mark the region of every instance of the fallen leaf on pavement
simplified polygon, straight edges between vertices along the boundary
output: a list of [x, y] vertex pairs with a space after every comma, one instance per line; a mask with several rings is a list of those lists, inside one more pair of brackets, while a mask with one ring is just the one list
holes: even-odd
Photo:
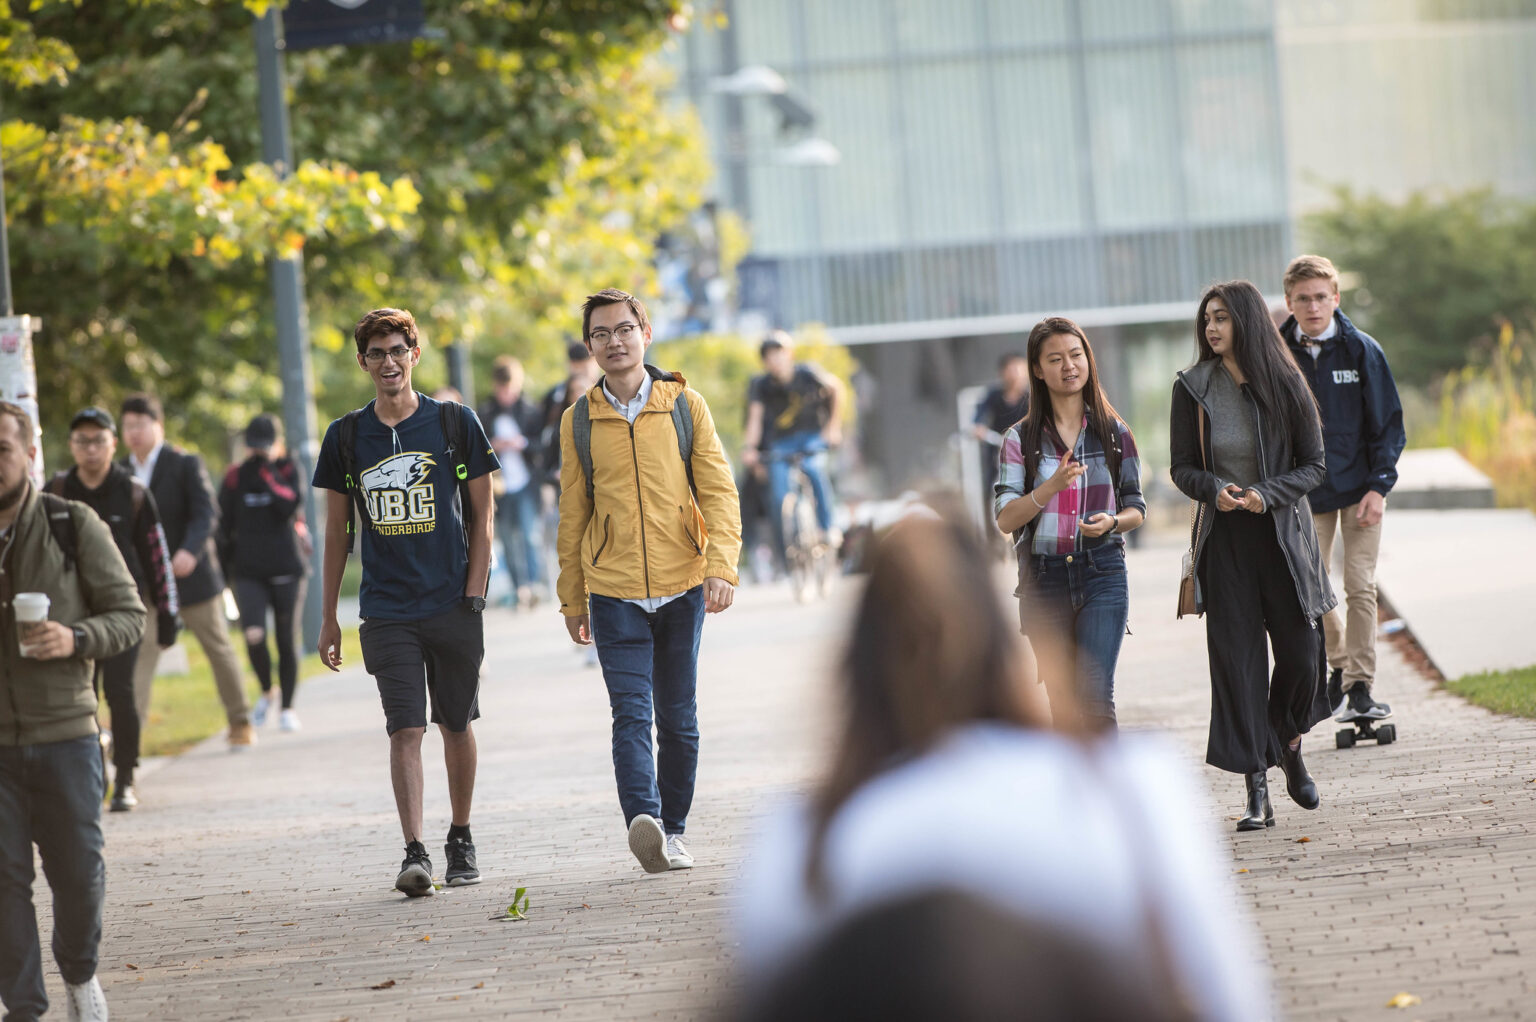
[[380, 990], [392, 988], [397, 984], [393, 979], [389, 979], [371, 987], [371, 989]]
[[125, 967], [130, 970], [138, 970], [139, 967], [135, 964], [129, 963]]
[[472, 989], [483, 989], [485, 985], [484, 980], [475, 985]]
[[1397, 1008], [1405, 1008], [1422, 1004], [1421, 998], [1413, 994], [1404, 992], [1397, 994], [1386, 1003], [1386, 1007]]
[[1237, 870], [1238, 873], [1247, 873], [1250, 871], [1246, 868], [1241, 869]]
[[1310, 843], [1312, 838], [1304, 836], [1296, 839], [1295, 843]]
[[421, 936], [421, 942], [430, 942], [431, 938], [430, 934]]

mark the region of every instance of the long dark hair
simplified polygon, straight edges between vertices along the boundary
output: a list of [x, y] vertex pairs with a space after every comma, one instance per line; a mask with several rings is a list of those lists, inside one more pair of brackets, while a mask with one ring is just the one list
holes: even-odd
[[826, 829], [839, 809], [857, 789], [891, 766], [927, 750], [959, 724], [988, 719], [1043, 730], [1049, 723], [1040, 703], [1029, 701], [1027, 669], [1016, 627], [1006, 617], [991, 583], [992, 563], [970, 525], [960, 518], [935, 515], [901, 520], [877, 546], [840, 670], [844, 686], [844, 724], [831, 770], [813, 799], [814, 824], [806, 878], [812, 891], [823, 891], [822, 850]]
[[[1053, 410], [1049, 388], [1037, 373], [1041, 363], [1043, 344], [1052, 337], [1062, 335], [1074, 336], [1083, 345], [1088, 375], [1082, 391], [1089, 430], [1095, 435], [1106, 454], [1116, 448], [1115, 437], [1122, 421], [1102, 388], [1092, 347], [1081, 327], [1069, 318], [1052, 316], [1042, 320], [1032, 329], [1028, 339], [1026, 355], [1030, 369], [1030, 404], [1025, 417], [1018, 426], [1025, 467], [1025, 489], [1034, 487], [1034, 476], [1038, 468], [1042, 437], [1046, 428], [1053, 420]], [[1117, 488], [1120, 481], [1116, 478], [1111, 481]]]
[[1226, 307], [1234, 328], [1233, 354], [1254, 398], [1264, 413], [1292, 426], [1318, 418], [1319, 414], [1315, 398], [1295, 358], [1284, 341], [1258, 288], [1248, 280], [1235, 280], [1211, 286], [1203, 296], [1197, 314], [1195, 328], [1199, 361], [1217, 358], [1205, 335], [1208, 302], [1218, 297]]

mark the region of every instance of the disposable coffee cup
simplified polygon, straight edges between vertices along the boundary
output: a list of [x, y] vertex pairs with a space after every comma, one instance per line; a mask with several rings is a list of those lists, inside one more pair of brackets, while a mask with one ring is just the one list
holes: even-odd
[[47, 594], [30, 592], [16, 594], [13, 600], [13, 607], [17, 628], [18, 651], [22, 657], [33, 657], [32, 649], [28, 644], [29, 639], [40, 638], [48, 618], [50, 600]]

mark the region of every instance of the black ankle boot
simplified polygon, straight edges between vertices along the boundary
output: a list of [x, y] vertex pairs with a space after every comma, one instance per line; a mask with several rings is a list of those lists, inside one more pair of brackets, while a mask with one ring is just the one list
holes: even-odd
[[1274, 815], [1267, 787], [1267, 778], [1264, 770], [1244, 775], [1247, 788], [1247, 799], [1246, 814], [1238, 821], [1236, 829], [1240, 831], [1261, 830], [1268, 826], [1274, 826]]
[[1288, 794], [1301, 807], [1308, 810], [1317, 809], [1320, 803], [1320, 795], [1302, 760], [1299, 742], [1294, 749], [1287, 745], [1282, 748], [1280, 764], [1285, 774]]

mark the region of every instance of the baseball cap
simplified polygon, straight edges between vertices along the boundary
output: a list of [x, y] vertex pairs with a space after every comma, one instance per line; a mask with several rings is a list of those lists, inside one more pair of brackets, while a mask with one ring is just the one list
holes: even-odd
[[115, 423], [111, 415], [101, 407], [91, 406], [77, 412], [70, 421], [69, 427], [71, 431], [82, 425], [93, 425], [115, 433]]

